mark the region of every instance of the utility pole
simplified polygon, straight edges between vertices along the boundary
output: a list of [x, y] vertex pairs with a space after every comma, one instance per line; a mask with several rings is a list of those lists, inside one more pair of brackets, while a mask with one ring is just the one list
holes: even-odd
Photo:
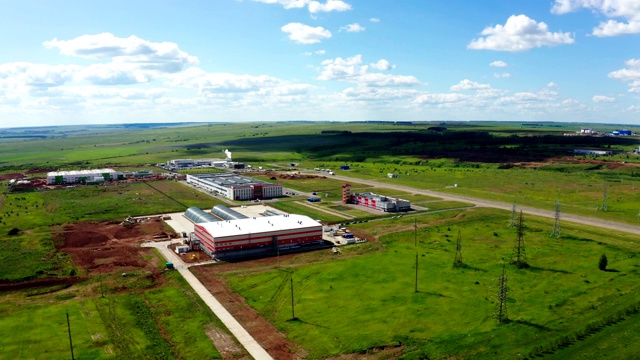
[[551, 237], [560, 238], [561, 234], [560, 221], [560, 204], [559, 200], [557, 200], [555, 206], [555, 217], [554, 226], [550, 235]]
[[520, 269], [529, 267], [527, 260], [525, 247], [524, 240], [524, 227], [523, 214], [521, 209], [517, 224], [517, 237], [515, 245], [512, 254], [511, 259], [511, 263], [516, 265]]
[[418, 293], [418, 253], [416, 253], [415, 264], [416, 273], [415, 274], [415, 290], [414, 292]]
[[75, 360], [74, 355], [73, 347], [72, 343], [72, 339], [70, 327], [70, 323], [68, 311], [66, 313], [67, 324], [68, 326], [68, 332], [70, 347], [71, 356], [72, 360]]
[[603, 199], [602, 203], [600, 207], [600, 210], [605, 212], [608, 210], [607, 199], [608, 195], [606, 187], [603, 191]]
[[294, 295], [293, 280], [291, 275], [290, 279], [291, 297], [292, 316], [291, 320], [296, 320], [294, 309]]
[[417, 247], [417, 219], [414, 218], [414, 247]]
[[495, 315], [498, 323], [505, 323], [508, 319], [507, 304], [508, 292], [506, 272], [505, 266], [503, 263], [502, 269], [502, 273], [498, 280], [498, 286], [497, 301]]
[[456, 248], [456, 252], [454, 262], [454, 267], [457, 266], [462, 266], [463, 264], [462, 249], [462, 244], [461, 233], [459, 229], [458, 235]]

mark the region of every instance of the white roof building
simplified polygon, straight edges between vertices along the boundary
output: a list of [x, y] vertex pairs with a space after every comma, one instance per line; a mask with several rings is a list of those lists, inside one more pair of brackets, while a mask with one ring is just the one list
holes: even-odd
[[101, 178], [104, 180], [117, 180], [122, 174], [121, 172], [108, 168], [101, 169], [83, 170], [48, 172], [47, 177], [47, 184], [66, 184], [77, 183], [85, 181], [95, 182], [97, 178]]
[[285, 215], [221, 221], [207, 223], [195, 224], [195, 233], [197, 238], [213, 253], [236, 250], [243, 250], [276, 245], [281, 248], [296, 246], [305, 243], [322, 241], [322, 224], [304, 215]]

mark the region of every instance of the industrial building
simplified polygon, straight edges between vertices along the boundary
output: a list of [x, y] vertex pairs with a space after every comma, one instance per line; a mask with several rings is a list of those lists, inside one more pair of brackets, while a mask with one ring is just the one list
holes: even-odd
[[167, 161], [167, 167], [174, 170], [197, 167], [229, 168], [234, 169], [245, 169], [245, 164], [237, 162], [232, 162], [232, 153], [227, 149], [223, 150], [227, 158], [224, 159], [174, 159]]
[[351, 193], [351, 184], [343, 184], [343, 203], [348, 204], [355, 204], [374, 209], [386, 212], [399, 212], [412, 210], [411, 209], [410, 201], [406, 200], [388, 197], [369, 192], [363, 193]]
[[208, 174], [191, 174], [187, 175], [187, 182], [194, 185], [201, 187], [207, 190], [234, 200], [249, 200], [271, 198], [279, 197], [283, 195], [282, 185], [278, 184], [274, 184], [230, 173], [212, 173]]
[[609, 150], [589, 149], [574, 149], [573, 153], [575, 154], [584, 155], [599, 155], [608, 156], [613, 154], [613, 151]]
[[306, 216], [290, 214], [292, 215], [285, 215], [221, 221], [207, 223], [195, 224], [195, 236], [200, 242], [202, 248], [207, 252], [215, 256], [223, 255], [228, 252], [244, 252], [245, 255], [267, 251], [285, 251], [310, 245], [323, 243], [322, 234], [322, 224]]
[[185, 216], [194, 223], [194, 232], [190, 235], [190, 244], [198, 244], [200, 248], [212, 257], [223, 259], [227, 258], [250, 257], [278, 254], [326, 247], [322, 238], [323, 229], [322, 224], [306, 216], [296, 215], [270, 214], [271, 216], [250, 218], [222, 205], [217, 205], [212, 209], [211, 214], [205, 212], [198, 208], [192, 207], [185, 212]]
[[223, 168], [227, 162], [227, 160], [219, 159], [174, 159], [167, 161], [167, 165], [171, 168], [178, 168], [178, 169], [194, 167], [206, 167]]
[[47, 175], [47, 184], [50, 185], [70, 184], [79, 183], [96, 183], [111, 180], [120, 180], [124, 179], [124, 174], [118, 171], [112, 169], [108, 169], [103, 169], [84, 170], [70, 171], [49, 172]]

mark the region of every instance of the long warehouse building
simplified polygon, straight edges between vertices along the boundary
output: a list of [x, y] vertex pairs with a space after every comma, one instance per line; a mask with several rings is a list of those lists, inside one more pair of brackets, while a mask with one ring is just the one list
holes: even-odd
[[281, 184], [274, 184], [230, 173], [213, 173], [209, 174], [188, 174], [186, 181], [191, 184], [201, 187], [211, 192], [217, 193], [234, 200], [243, 200], [266, 199], [270, 198], [281, 197], [283, 192]]
[[253, 251], [270, 250], [285, 251], [310, 245], [323, 244], [323, 225], [305, 215], [285, 215], [243, 219], [194, 224], [195, 237], [200, 241], [201, 246], [206, 247], [205, 251], [213, 256], [224, 255], [225, 253], [240, 252], [249, 254]]
[[47, 184], [51, 185], [54, 184], [69, 184], [85, 182], [98, 182], [112, 180], [124, 179], [123, 173], [110, 169], [103, 169], [83, 170], [50, 172], [47, 175]]

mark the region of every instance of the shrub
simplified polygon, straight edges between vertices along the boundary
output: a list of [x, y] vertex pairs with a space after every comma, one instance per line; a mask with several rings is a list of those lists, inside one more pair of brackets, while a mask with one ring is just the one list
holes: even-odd
[[605, 254], [602, 254], [602, 255], [600, 258], [598, 266], [600, 270], [605, 271], [607, 267], [608, 263], [608, 260]]

